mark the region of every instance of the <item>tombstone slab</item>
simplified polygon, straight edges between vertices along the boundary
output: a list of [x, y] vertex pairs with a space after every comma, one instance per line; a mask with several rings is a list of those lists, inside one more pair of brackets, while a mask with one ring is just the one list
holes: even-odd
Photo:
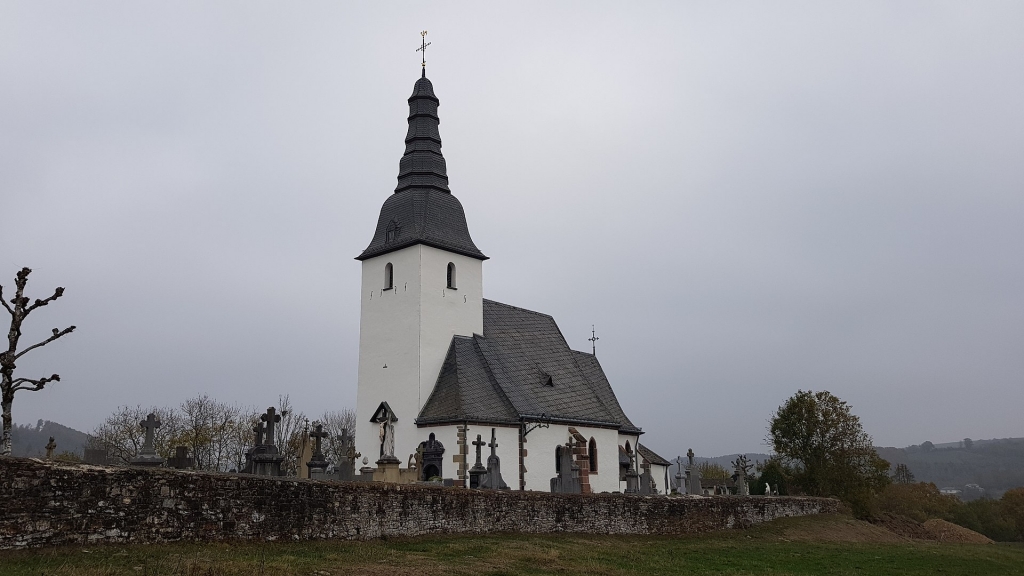
[[162, 425], [154, 413], [150, 413], [144, 421], [140, 422], [140, 426], [145, 429], [145, 438], [143, 446], [138, 455], [130, 461], [133, 466], [155, 467], [161, 466], [166, 462], [163, 458], [156, 454], [154, 443], [155, 431]]
[[508, 490], [509, 488], [502, 478], [500, 470], [500, 460], [496, 453], [496, 449], [498, 445], [496, 438], [496, 429], [492, 427], [492, 436], [491, 441], [488, 445], [491, 449], [491, 453], [488, 457], [487, 463], [486, 474], [480, 480], [480, 488], [486, 489], [503, 490]]

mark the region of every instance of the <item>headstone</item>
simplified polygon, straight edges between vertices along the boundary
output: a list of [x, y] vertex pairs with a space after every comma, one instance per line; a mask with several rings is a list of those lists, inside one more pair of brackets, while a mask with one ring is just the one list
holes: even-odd
[[745, 455], [740, 455], [734, 463], [736, 475], [734, 481], [736, 485], [737, 495], [744, 496], [749, 495], [749, 487], [746, 475], [746, 469], [749, 464]]
[[478, 433], [476, 441], [472, 442], [476, 449], [476, 458], [474, 466], [469, 470], [470, 480], [470, 488], [481, 488], [480, 482], [482, 477], [486, 474], [487, 470], [483, 465], [481, 461], [481, 449], [486, 443], [482, 440], [480, 435]]
[[417, 453], [420, 457], [420, 479], [424, 481], [437, 477], [439, 478], [443, 476], [443, 457], [445, 449], [441, 442], [437, 441], [434, 433], [430, 433], [427, 441], [420, 443]]
[[260, 421], [253, 430], [256, 435], [257, 445], [252, 448], [249, 457], [250, 461], [245, 472], [263, 476], [282, 476], [283, 472], [281, 468], [284, 458], [275, 444], [275, 427], [282, 420], [274, 407], [269, 407], [266, 413], [260, 416]]
[[355, 469], [356, 459], [361, 455], [355, 451], [354, 443], [347, 430], [343, 429], [340, 436], [340, 453], [339, 460], [335, 468], [336, 479], [342, 481], [353, 481], [355, 474]]
[[157, 455], [154, 446], [154, 437], [156, 429], [160, 427], [161, 423], [154, 413], [150, 413], [144, 421], [140, 422], [140, 426], [145, 429], [145, 438], [143, 446], [138, 455], [131, 460], [131, 465], [151, 467], [158, 467], [164, 465], [164, 459]]
[[54, 437], [49, 437], [49, 441], [45, 447], [46, 452], [45, 459], [47, 460], [51, 460], [53, 456], [53, 453], [57, 446]]
[[175, 456], [168, 459], [167, 464], [170, 467], [176, 469], [190, 469], [194, 467], [194, 459], [188, 456], [188, 446], [177, 446], [175, 450]]
[[487, 460], [487, 466], [486, 473], [480, 481], [480, 487], [486, 489], [508, 490], [509, 488], [502, 478], [500, 471], [500, 460], [496, 453], [496, 449], [498, 445], [496, 438], [496, 429], [492, 427], [492, 435], [491, 442], [487, 445], [491, 448], [491, 453]]
[[626, 487], [624, 493], [627, 494], [640, 494], [640, 476], [636, 469], [636, 453], [631, 449], [627, 449], [627, 455], [629, 458], [629, 467], [626, 473]]
[[557, 476], [550, 480], [550, 488], [552, 493], [567, 493], [578, 494], [582, 493], [582, 487], [579, 476], [580, 472], [579, 466], [575, 464], [573, 456], [574, 440], [570, 435], [569, 442], [557, 451], [557, 459], [558, 463]]
[[676, 486], [675, 490], [679, 493], [686, 493], [685, 476], [683, 473], [683, 461], [681, 457], [677, 456], [676, 462], [677, 466], [677, 473], [675, 474]]
[[639, 495], [652, 495], [656, 494], [656, 483], [650, 470], [650, 464], [645, 464], [643, 468], [643, 472], [639, 477]]
[[307, 463], [307, 467], [309, 471], [310, 478], [314, 478], [314, 471], [320, 475], [324, 474], [329, 464], [325, 456], [322, 451], [322, 440], [328, 436], [328, 433], [323, 431], [323, 425], [320, 423], [316, 423], [313, 431], [308, 434], [314, 441], [314, 450], [311, 458]]
[[686, 471], [687, 479], [687, 493], [692, 494], [702, 495], [703, 491], [700, 480], [700, 471], [694, 464], [694, 454], [691, 447], [687, 452], [688, 466]]

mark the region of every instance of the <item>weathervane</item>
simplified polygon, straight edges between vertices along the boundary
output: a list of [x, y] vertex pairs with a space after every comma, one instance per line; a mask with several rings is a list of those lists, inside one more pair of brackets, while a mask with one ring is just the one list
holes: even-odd
[[592, 337], [587, 340], [592, 342], [592, 354], [596, 356], [596, 341], [600, 339], [597, 337], [594, 329], [594, 325], [592, 325]]
[[422, 52], [422, 76], [425, 77], [425, 55], [426, 47], [430, 45], [430, 42], [426, 42], [425, 38], [428, 32], [425, 30], [421, 32], [422, 42], [421, 47], [416, 50]]

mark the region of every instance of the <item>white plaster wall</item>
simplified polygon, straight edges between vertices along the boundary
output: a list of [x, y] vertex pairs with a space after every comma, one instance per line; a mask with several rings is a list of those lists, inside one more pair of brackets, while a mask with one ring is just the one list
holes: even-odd
[[[536, 428], [528, 434], [526, 446], [528, 455], [525, 461], [526, 472], [526, 490], [543, 491], [550, 491], [550, 480], [556, 476], [555, 457], [555, 448], [559, 445], [565, 445], [569, 439], [568, 425], [553, 424], [548, 428]], [[598, 449], [598, 474], [590, 474], [590, 484], [593, 492], [613, 492], [618, 490], [618, 467], [616, 437], [616, 430], [575, 426], [578, 432], [586, 438], [588, 442], [591, 437], [595, 438]]]
[[[387, 401], [399, 419], [395, 433], [395, 455], [404, 462], [426, 436], [420, 437], [414, 421], [433, 386], [454, 334], [469, 336], [482, 331], [482, 261], [421, 245], [415, 245], [362, 262], [361, 304], [356, 437], [357, 450], [374, 462], [379, 456], [379, 428], [369, 421], [380, 402]], [[457, 290], [446, 289], [448, 262], [455, 262], [457, 269]], [[385, 265], [390, 262], [393, 266], [394, 290], [383, 290]]]
[[651, 473], [657, 485], [657, 492], [660, 494], [667, 494], [668, 492], [666, 488], [666, 472], [669, 467], [662, 465], [652, 464], [650, 468], [651, 469]]
[[591, 473], [589, 478], [592, 492], [596, 493], [607, 492], [614, 492], [619, 490], [618, 471], [618, 451], [617, 440], [618, 434], [616, 430], [600, 428], [575, 427], [589, 441], [591, 437], [595, 439], [597, 447], [598, 463], [598, 474]]

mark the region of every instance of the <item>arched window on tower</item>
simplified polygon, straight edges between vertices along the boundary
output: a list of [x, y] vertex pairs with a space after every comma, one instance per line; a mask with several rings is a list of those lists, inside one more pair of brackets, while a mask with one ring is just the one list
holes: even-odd
[[452, 289], [456, 289], [456, 269], [455, 264], [450, 262], [447, 266], [447, 288]]
[[598, 465], [597, 448], [596, 439], [592, 437], [589, 442], [588, 447], [589, 463], [590, 473], [598, 473]]
[[384, 270], [384, 290], [388, 290], [392, 289], [394, 285], [393, 270], [393, 266], [391, 263], [387, 263]]

